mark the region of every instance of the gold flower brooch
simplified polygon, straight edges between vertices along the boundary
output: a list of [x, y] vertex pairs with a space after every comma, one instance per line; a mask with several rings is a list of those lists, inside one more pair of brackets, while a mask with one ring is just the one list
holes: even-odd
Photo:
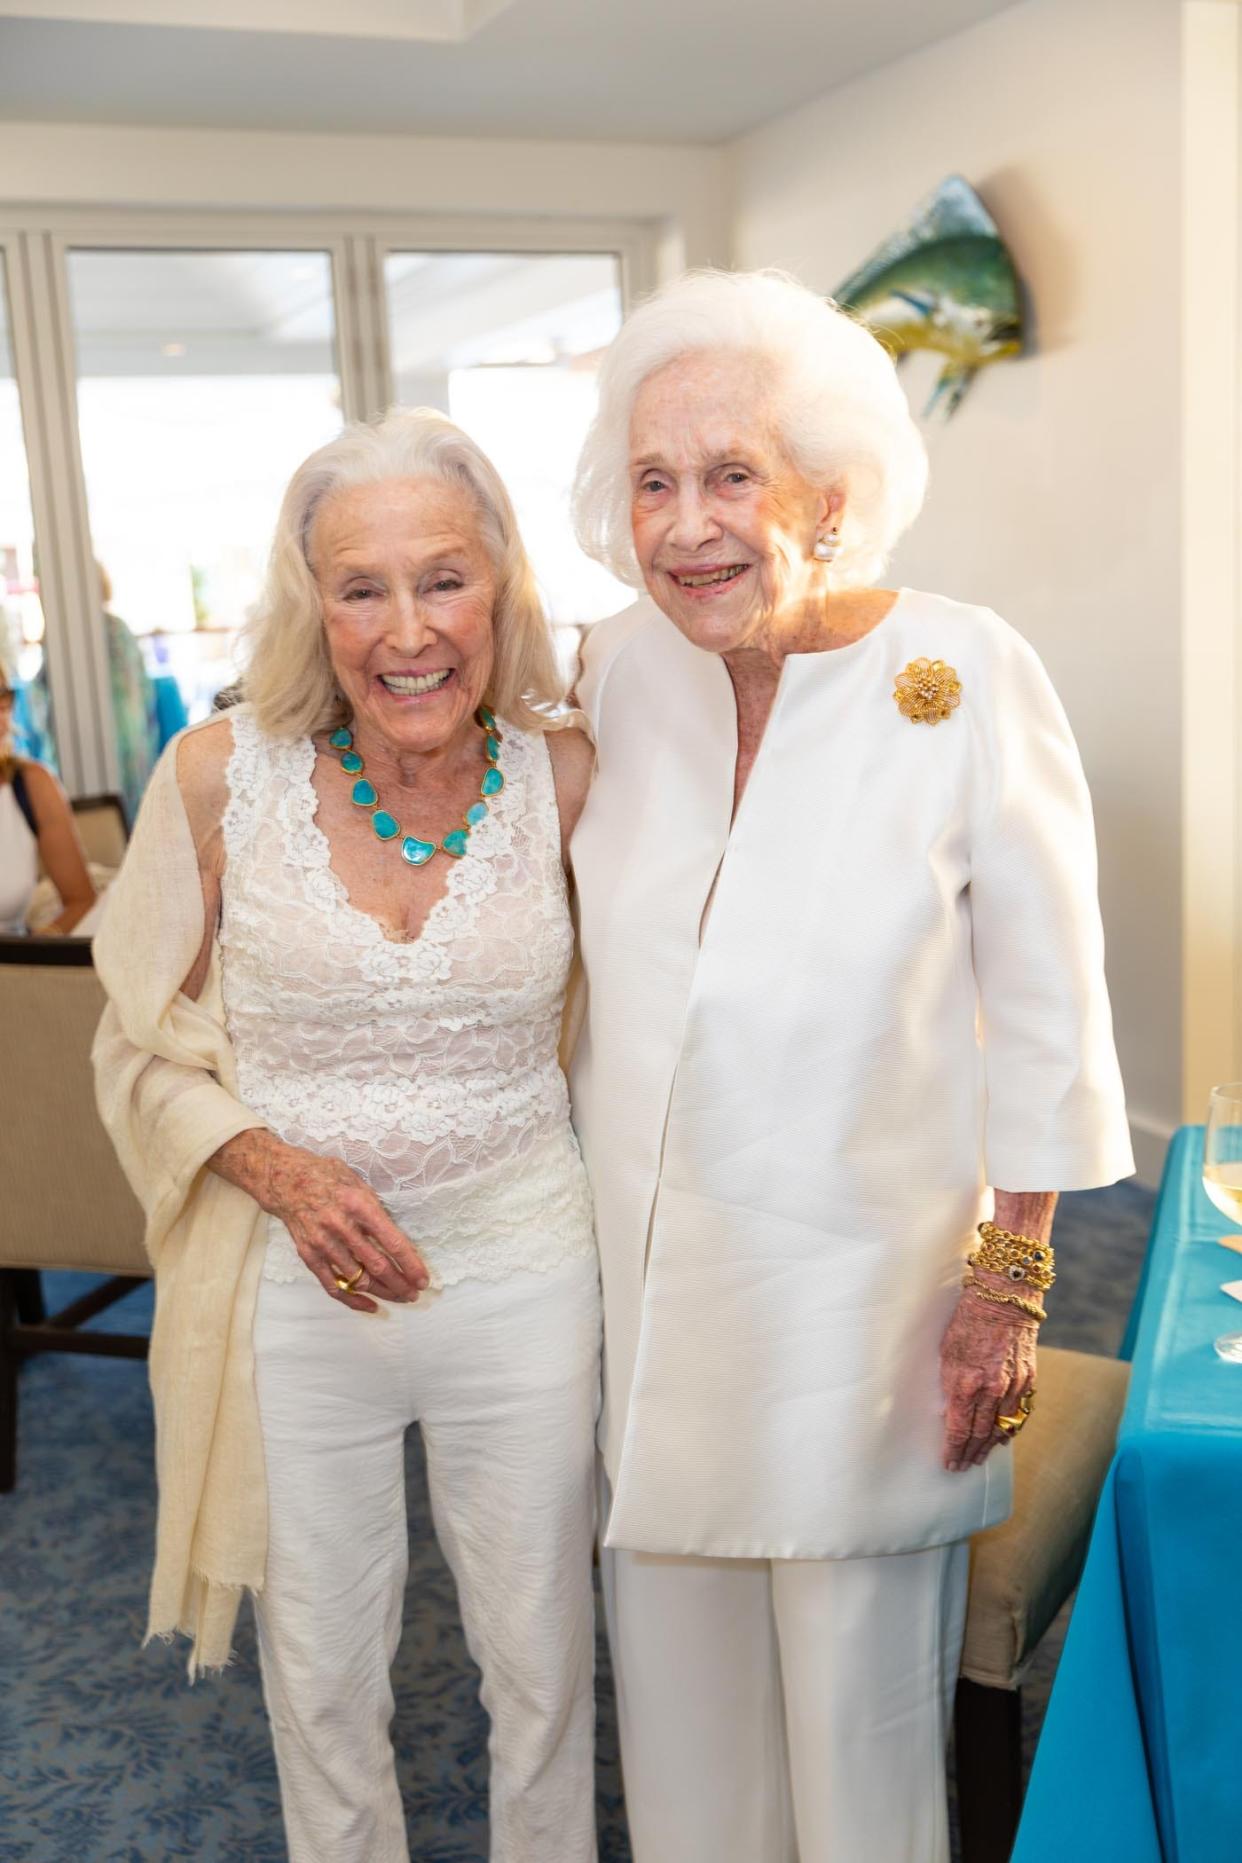
[[950, 717], [960, 704], [961, 684], [953, 667], [938, 659], [918, 658], [909, 663], [897, 676], [893, 696], [902, 715], [913, 722], [924, 722], [934, 725]]

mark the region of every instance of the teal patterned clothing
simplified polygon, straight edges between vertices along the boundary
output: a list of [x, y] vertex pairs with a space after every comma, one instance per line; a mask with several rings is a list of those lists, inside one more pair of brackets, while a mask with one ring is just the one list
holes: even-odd
[[115, 724], [121, 787], [129, 822], [133, 824], [140, 801], [159, 753], [160, 743], [157, 721], [155, 690], [138, 641], [122, 618], [105, 611], [112, 708]]

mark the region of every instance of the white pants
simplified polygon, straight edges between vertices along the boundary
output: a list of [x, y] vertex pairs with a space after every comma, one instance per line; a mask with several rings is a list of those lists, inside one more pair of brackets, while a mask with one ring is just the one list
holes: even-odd
[[779, 1561], [674, 1557], [608, 1550], [600, 1555], [616, 1688], [622, 1764], [634, 1863], [948, 1863], [945, 1749], [965, 1618], [969, 1546], [963, 1543], [915, 1553], [841, 1561]]
[[257, 1384], [269, 1493], [269, 1548], [264, 1592], [255, 1600], [264, 1690], [273, 1731], [291, 1863], [406, 1863], [408, 1849], [389, 1733], [394, 1704], [389, 1672], [398, 1645], [408, 1558], [402, 1439], [413, 1420], [422, 1426], [436, 1534], [455, 1578], [468, 1646], [482, 1673], [481, 1698], [490, 1716], [492, 1863], [593, 1863], [593, 1426], [598, 1396], [599, 1300], [596, 1263], [574, 1260], [549, 1273], [519, 1273], [498, 1284], [461, 1283], [408, 1307], [385, 1304], [377, 1315], [358, 1314], [328, 1299], [310, 1274], [292, 1286], [262, 1282], [254, 1333]]

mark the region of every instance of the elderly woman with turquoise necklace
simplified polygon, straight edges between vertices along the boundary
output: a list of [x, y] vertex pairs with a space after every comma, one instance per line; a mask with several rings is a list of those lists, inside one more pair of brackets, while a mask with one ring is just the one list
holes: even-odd
[[298, 468], [282, 507], [240, 706], [181, 737], [156, 778], [98, 948], [111, 1005], [97, 1047], [102, 1110], [146, 1205], [160, 1297], [151, 1371], [159, 1425], [161, 1508], [150, 1629], [189, 1629], [199, 1664], [222, 1662], [239, 1587], [252, 1591], [292, 1863], [394, 1863], [408, 1854], [389, 1732], [407, 1563], [402, 1438], [421, 1424], [435, 1517], [491, 1720], [491, 1856], [498, 1863], [587, 1863], [594, 1858], [591, 1557], [600, 1301], [590, 1204], [556, 1051], [572, 944], [564, 856], [593, 762], [581, 732], [550, 729], [559, 687], [548, 633], [505, 489], [480, 450], [439, 415], [419, 410], [349, 429]]
[[576, 502], [583, 546], [643, 592], [636, 606], [592, 630], [578, 693], [596, 728], [599, 769], [573, 843], [588, 1011], [572, 1074], [574, 1110], [595, 1197], [605, 1308], [604, 1573], [634, 1863], [947, 1863], [944, 1740], [962, 1633], [969, 1536], [1009, 1511], [1011, 1439], [1035, 1401], [1036, 1335], [1053, 1275], [1049, 1236], [1057, 1191], [1107, 1183], [1132, 1168], [1104, 981], [1090, 804], [1067, 721], [1035, 653], [991, 611], [930, 593], [873, 586], [924, 493], [926, 457], [888, 355], [863, 328], [790, 278], [707, 273], [672, 284], [634, 312], [602, 362], [598, 416], [583, 451]]

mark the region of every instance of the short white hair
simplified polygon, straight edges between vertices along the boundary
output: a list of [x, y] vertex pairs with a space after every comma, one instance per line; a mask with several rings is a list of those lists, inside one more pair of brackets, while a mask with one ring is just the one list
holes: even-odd
[[847, 496], [840, 551], [827, 577], [831, 588], [867, 585], [877, 580], [893, 547], [921, 509], [927, 482], [927, 454], [889, 354], [861, 323], [787, 274], [772, 270], [745, 272], [694, 271], [654, 293], [629, 316], [601, 363], [597, 412], [581, 451], [573, 495], [574, 527], [583, 550], [633, 587], [642, 585], [630, 524], [629, 432], [634, 402], [644, 382], [658, 370], [689, 353], [735, 350], [759, 356], [775, 395], [779, 432], [790, 461], [807, 483], [825, 491], [840, 486]]
[[497, 714], [527, 729], [546, 730], [564, 694], [552, 638], [509, 495], [497, 471], [477, 443], [435, 409], [394, 409], [378, 421], [352, 424], [301, 463], [287, 488], [278, 518], [265, 584], [247, 627], [243, 691], [262, 727], [277, 737], [299, 737], [346, 723], [348, 715], [332, 670], [322, 620], [322, 604], [309, 560], [310, 537], [317, 510], [337, 490], [407, 478], [428, 478], [465, 488], [472, 498], [497, 581], [493, 615], [494, 665], [484, 700]]

